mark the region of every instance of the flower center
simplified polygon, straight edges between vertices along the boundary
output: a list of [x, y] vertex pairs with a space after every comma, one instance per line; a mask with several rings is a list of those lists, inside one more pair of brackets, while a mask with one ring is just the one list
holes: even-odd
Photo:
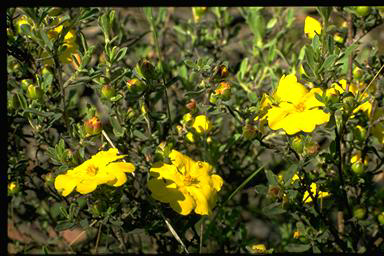
[[300, 102], [302, 103], [298, 103], [300, 104], [295, 105], [296, 110], [299, 112], [303, 112], [305, 110], [305, 106], [304, 103]]
[[196, 180], [193, 178], [188, 174], [184, 177], [184, 180], [183, 181], [185, 186], [189, 186], [193, 184]]
[[98, 167], [94, 166], [95, 165], [90, 165], [89, 167], [88, 165], [87, 171], [86, 169], [87, 174], [91, 176], [95, 176], [96, 175], [98, 171]]

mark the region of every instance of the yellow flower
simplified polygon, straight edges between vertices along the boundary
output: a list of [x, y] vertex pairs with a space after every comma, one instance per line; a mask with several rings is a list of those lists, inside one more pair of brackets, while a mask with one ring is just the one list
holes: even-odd
[[212, 128], [212, 124], [208, 118], [204, 115], [200, 115], [195, 118], [193, 123], [192, 126], [196, 131], [196, 132], [200, 134], [204, 133], [208, 133]]
[[265, 245], [263, 244], [253, 244], [255, 245], [251, 245], [249, 248], [252, 253], [263, 253], [267, 251], [265, 250], [267, 250]]
[[309, 39], [313, 39], [313, 38], [316, 34], [316, 33], [320, 35], [321, 33], [322, 27], [320, 22], [313, 18], [309, 16], [307, 16], [305, 20], [305, 24], [304, 29], [305, 34], [307, 35]]
[[328, 122], [330, 117], [329, 113], [325, 113], [322, 109], [318, 108], [325, 105], [315, 98], [315, 93], [322, 94], [321, 88], [312, 88], [309, 92], [302, 84], [298, 83], [295, 75], [287, 75], [289, 76], [284, 76], [280, 79], [278, 87], [274, 95], [274, 98], [279, 101], [278, 106], [273, 106], [268, 110], [267, 117], [269, 127], [273, 130], [283, 129], [287, 134], [291, 135], [300, 131], [311, 132], [315, 129], [316, 125], [319, 125]]
[[223, 179], [219, 176], [212, 173], [212, 167], [208, 162], [195, 161], [179, 152], [173, 149], [169, 156], [171, 164], [160, 162], [155, 163], [150, 170], [151, 179], [148, 182], [148, 188], [152, 193], [152, 197], [164, 203], [169, 203], [172, 209], [182, 215], [188, 215], [193, 209], [197, 214], [204, 215], [210, 215], [215, 204], [216, 200], [216, 194], [221, 188], [223, 184]]
[[[62, 63], [67, 64], [72, 62], [72, 60], [71, 56], [74, 54], [78, 52], [78, 46], [76, 43], [76, 32], [73, 28], [65, 34], [63, 42], [63, 47], [65, 47], [64, 51], [60, 53], [59, 59]], [[64, 27], [64, 25], [68, 25], [70, 23], [66, 22], [65, 23], [61, 25], [49, 30], [47, 33], [50, 40], [56, 40], [60, 35]], [[54, 26], [62, 21], [62, 17], [57, 17], [50, 25], [50, 26]], [[52, 65], [53, 61], [50, 59], [45, 61], [46, 66], [47, 65]], [[47, 57], [47, 53], [44, 53], [42, 57]]]
[[[312, 199], [307, 191], [304, 192], [303, 201], [304, 203], [308, 203], [312, 202]], [[317, 192], [317, 187], [316, 183], [311, 183], [310, 187], [312, 195], [315, 197]], [[318, 198], [322, 198], [326, 197], [330, 195], [330, 193], [326, 192], [318, 191]], [[291, 180], [291, 183], [292, 185], [295, 180], [299, 180], [299, 176], [296, 174], [295, 173]], [[278, 177], [279, 182], [282, 182], [284, 176], [280, 175]]]
[[10, 184], [9, 182], [8, 189], [10, 191], [14, 191], [15, 190], [17, 186], [15, 182], [11, 182]]
[[293, 235], [294, 238], [297, 239], [300, 237], [300, 232], [297, 230], [296, 230]]
[[[362, 162], [361, 154], [362, 153], [358, 152], [354, 154], [353, 154], [350, 160], [350, 161], [352, 164], [358, 162]], [[364, 165], [366, 165], [367, 167], [368, 163], [368, 157], [366, 156], [364, 160]]]
[[125, 172], [133, 172], [135, 168], [132, 163], [120, 162], [114, 162], [119, 159], [121, 159], [126, 155], [117, 155], [119, 150], [112, 148], [107, 151], [100, 151], [90, 159], [86, 161], [74, 169], [68, 170], [66, 174], [62, 174], [57, 176], [54, 183], [55, 188], [62, 193], [63, 197], [69, 195], [75, 188], [79, 193], [84, 194], [90, 193], [96, 189], [98, 185], [105, 184], [111, 185], [116, 187], [124, 184], [127, 180]]
[[189, 142], [194, 143], [195, 141], [194, 134], [192, 132], [188, 132], [186, 135], [186, 138]]
[[[333, 83], [331, 88], [326, 90], [326, 95], [328, 96], [337, 94], [336, 90], [337, 91], [341, 94], [341, 93], [345, 92], [346, 88], [347, 82], [345, 79], [339, 80], [339, 84], [335, 83]], [[365, 112], [370, 116], [372, 109], [372, 103], [368, 100], [353, 110], [353, 114], [359, 111], [361, 111]], [[359, 94], [359, 88], [354, 84], [350, 84], [349, 91], [355, 96]], [[362, 101], [369, 97], [368, 93], [364, 93], [363, 95], [362, 93], [361, 101]]]
[[[303, 202], [305, 203], [309, 203], [312, 202], [312, 199], [309, 194], [308, 191], [305, 191], [303, 198]], [[317, 192], [317, 187], [316, 183], [311, 183], [310, 187], [312, 195], [315, 197]], [[326, 192], [318, 191], [318, 198], [322, 198], [326, 197], [330, 195], [330, 193]]]

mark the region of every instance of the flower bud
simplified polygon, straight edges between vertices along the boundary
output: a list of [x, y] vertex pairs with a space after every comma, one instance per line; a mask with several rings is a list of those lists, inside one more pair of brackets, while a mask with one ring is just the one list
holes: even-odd
[[296, 230], [293, 235], [294, 238], [297, 239], [300, 237], [300, 232], [297, 230]]
[[282, 191], [280, 187], [278, 186], [273, 185], [269, 185], [268, 189], [267, 196], [274, 200], [280, 198], [281, 198], [282, 194]]
[[264, 244], [253, 244], [255, 245], [251, 245], [249, 248], [249, 250], [253, 253], [259, 253], [261, 254], [266, 252], [267, 250]]
[[191, 126], [194, 120], [194, 118], [193, 118], [191, 113], [185, 113], [187, 114], [183, 115], [183, 118], [182, 123], [186, 126], [188, 127]]
[[344, 37], [342, 36], [340, 35], [342, 34], [336, 33], [333, 37], [334, 41], [341, 44], [344, 43]]
[[127, 113], [128, 119], [132, 119], [133, 118], [137, 115], [136, 114], [133, 108], [128, 108]]
[[100, 133], [102, 129], [102, 125], [100, 119], [97, 117], [95, 116], [90, 119], [84, 122], [85, 131], [90, 135], [94, 135]]
[[50, 65], [45, 65], [41, 72], [41, 73], [43, 76], [43, 77], [50, 74], [52, 75], [53, 74], [52, 67], [48, 66]]
[[196, 108], [196, 101], [193, 99], [191, 99], [186, 105], [186, 106], [190, 111], [194, 111]]
[[303, 153], [304, 149], [304, 144], [302, 140], [299, 136], [296, 136], [292, 141], [292, 148], [299, 154]]
[[144, 101], [143, 100], [140, 104], [140, 109], [142, 113], [143, 115], [144, 113], [144, 115], [148, 113], [148, 107]]
[[231, 95], [231, 85], [227, 82], [220, 82], [218, 87], [215, 91], [215, 94], [219, 96], [223, 101], [229, 100], [229, 99]]
[[361, 219], [365, 218], [366, 210], [365, 208], [357, 207], [353, 210], [353, 215], [356, 219], [360, 219], [361, 221]]
[[16, 31], [21, 35], [25, 35], [27, 36], [31, 34], [32, 29], [33, 25], [32, 27], [33, 22], [27, 17], [23, 15], [23, 16], [16, 21]]
[[27, 93], [28, 97], [32, 100], [38, 100], [42, 98], [43, 93], [41, 89], [39, 89], [41, 88], [32, 84], [30, 84], [27, 89]]
[[155, 68], [148, 60], [144, 59], [139, 62], [139, 65], [141, 72], [146, 79], [154, 79], [155, 77]]
[[202, 17], [207, 11], [207, 7], [192, 7], [192, 12], [193, 18], [195, 23], [199, 22]]
[[145, 84], [143, 82], [136, 78], [130, 80], [128, 80], [127, 83], [128, 90], [132, 93], [138, 94], [138, 93], [142, 92], [145, 88]]
[[356, 66], [353, 70], [353, 75], [356, 80], [360, 80], [362, 78], [363, 74], [363, 70], [362, 70], [358, 67]]
[[355, 12], [359, 15], [357, 16], [363, 17], [367, 16], [370, 12], [370, 7], [368, 6], [357, 6], [355, 10], [357, 11]]
[[26, 91], [28, 90], [28, 87], [31, 83], [32, 85], [32, 79], [24, 79], [22, 80], [21, 81], [21, 88]]
[[365, 140], [366, 134], [366, 129], [359, 125], [358, 124], [354, 130], [354, 137], [358, 140], [362, 141]]
[[377, 218], [378, 218], [378, 222], [379, 221], [381, 225], [384, 225], [384, 211], [380, 213]]
[[347, 109], [352, 110], [353, 107], [355, 103], [355, 98], [351, 95], [348, 96], [344, 98], [343, 99], [343, 104], [346, 110]]
[[105, 86], [104, 84], [101, 90], [103, 98], [104, 97], [108, 99], [110, 99], [115, 96], [116, 93], [114, 88], [111, 86], [107, 84]]
[[304, 146], [304, 150], [305, 154], [309, 155], [313, 155], [317, 153], [319, 150], [320, 146], [315, 142], [312, 141], [308, 143]]
[[219, 98], [216, 94], [212, 93], [210, 96], [210, 100], [209, 98], [210, 103], [215, 104], [217, 103], [218, 98]]
[[224, 65], [220, 65], [218, 70], [218, 74], [219, 74], [221, 78], [224, 78], [228, 76], [229, 72], [228, 73], [228, 68]]
[[256, 137], [257, 133], [257, 128], [250, 124], [245, 124], [247, 125], [243, 126], [242, 130], [242, 134], [245, 139], [250, 140], [254, 139]]
[[360, 174], [364, 173], [364, 168], [363, 164], [360, 160], [355, 162], [354, 162], [351, 167], [353, 172], [357, 174], [358, 175], [362, 175]]

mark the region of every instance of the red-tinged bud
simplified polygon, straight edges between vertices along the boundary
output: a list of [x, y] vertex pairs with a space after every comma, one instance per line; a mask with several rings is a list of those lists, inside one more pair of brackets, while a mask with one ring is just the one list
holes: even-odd
[[90, 135], [94, 135], [100, 133], [102, 129], [102, 125], [100, 119], [95, 116], [90, 119], [85, 121], [84, 124], [86, 132]]
[[101, 90], [103, 98], [104, 97], [108, 99], [109, 99], [115, 96], [115, 89], [111, 86], [106, 84], [105, 86], [104, 84]]
[[191, 99], [186, 105], [187, 108], [192, 111], [196, 109], [196, 105], [197, 105], [195, 100], [193, 99]]

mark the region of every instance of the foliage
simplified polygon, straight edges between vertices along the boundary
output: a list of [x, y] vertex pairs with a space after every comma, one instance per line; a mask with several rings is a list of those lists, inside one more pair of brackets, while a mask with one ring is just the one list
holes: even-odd
[[[274, 7], [112, 8], [60, 8], [56, 7], [10, 8], [6, 11], [7, 34], [8, 202], [8, 220], [18, 233], [9, 229], [9, 253], [162, 253], [166, 252], [191, 253], [353, 252], [370, 253], [383, 251], [384, 223], [384, 153], [384, 107], [383, 46], [375, 36], [383, 33], [383, 7], [322, 7], [290, 8]], [[71, 230], [81, 230], [76, 237], [60, 239]], [[111, 158], [100, 157], [108, 152], [114, 152]], [[188, 199], [189, 204], [179, 208]]]

